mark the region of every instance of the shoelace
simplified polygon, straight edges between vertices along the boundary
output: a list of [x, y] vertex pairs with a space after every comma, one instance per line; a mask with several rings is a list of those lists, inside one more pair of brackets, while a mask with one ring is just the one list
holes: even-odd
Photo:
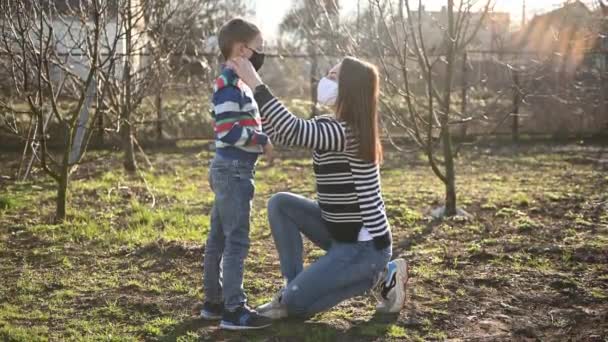
[[374, 299], [379, 302], [383, 302], [385, 300], [384, 299], [381, 294], [383, 290], [384, 287], [385, 279], [387, 272], [387, 268], [385, 267], [378, 277], [374, 286], [372, 287], [371, 294]]

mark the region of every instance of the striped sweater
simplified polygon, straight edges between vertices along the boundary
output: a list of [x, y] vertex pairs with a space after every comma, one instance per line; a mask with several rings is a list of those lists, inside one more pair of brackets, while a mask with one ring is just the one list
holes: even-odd
[[364, 161], [357, 156], [359, 144], [354, 133], [347, 124], [328, 116], [324, 116], [308, 120], [301, 119], [290, 113], [279, 100], [274, 97], [264, 84], [255, 88], [255, 98], [260, 107], [264, 132], [275, 142], [283, 145], [307, 147], [313, 149], [313, 163], [317, 189], [317, 200], [322, 212], [322, 218], [326, 222], [332, 236], [336, 241], [356, 243], [360, 230], [364, 227], [373, 238], [376, 248], [381, 249], [391, 245], [391, 234], [381, 193], [379, 168], [377, 164]]
[[254, 99], [252, 91], [245, 83], [240, 80], [234, 71], [228, 68], [223, 68], [221, 74], [215, 81], [212, 101], [214, 114], [213, 121], [215, 136], [216, 153], [224, 158], [255, 161], [259, 154], [263, 153], [263, 146], [267, 144], [269, 138], [262, 131], [261, 123], [258, 106]]

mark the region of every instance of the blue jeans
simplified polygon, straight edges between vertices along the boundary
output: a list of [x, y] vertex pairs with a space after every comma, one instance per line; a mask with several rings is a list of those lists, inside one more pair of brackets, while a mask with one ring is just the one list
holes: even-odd
[[206, 243], [203, 267], [203, 280], [205, 300], [214, 303], [224, 302], [224, 307], [229, 310], [233, 310], [246, 303], [247, 299], [244, 292], [243, 285], [244, 260], [248, 254], [250, 242], [249, 235], [251, 202], [253, 198], [255, 189], [254, 183], [255, 163], [236, 160], [221, 159], [217, 157], [211, 163], [209, 174], [210, 185], [215, 195], [215, 199], [210, 219], [211, 226]]
[[[317, 202], [289, 193], [277, 193], [268, 202], [268, 215], [273, 237], [279, 255], [282, 275], [286, 278], [287, 282], [282, 298], [282, 303], [286, 305], [289, 316], [308, 317], [328, 309], [347, 299], [364, 293], [372, 287], [391, 258], [392, 250], [390, 246], [383, 250], [377, 250], [372, 241], [352, 243], [343, 243], [332, 240], [324, 222]], [[303, 270], [303, 242], [300, 232], [320, 248], [328, 252], [307, 268]]]

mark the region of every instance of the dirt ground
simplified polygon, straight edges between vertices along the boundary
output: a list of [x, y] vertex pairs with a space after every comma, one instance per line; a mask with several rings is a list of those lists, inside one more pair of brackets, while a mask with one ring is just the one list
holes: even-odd
[[[608, 341], [608, 168], [599, 161], [608, 158], [608, 149], [596, 146], [565, 145], [522, 147], [516, 153], [510, 148], [479, 148], [464, 150], [456, 161], [459, 205], [473, 216], [469, 219], [430, 220], [429, 210], [440, 205], [443, 196], [442, 187], [418, 152], [389, 152], [382, 172], [383, 191], [394, 237], [394, 257], [405, 257], [412, 266], [406, 307], [398, 316], [375, 316], [373, 300], [368, 296], [357, 297], [307, 321], [286, 320], [258, 332], [233, 333], [219, 330], [216, 325], [191, 316], [191, 306], [202, 299], [201, 263], [213, 197], [207, 184], [207, 162], [211, 155], [204, 146], [183, 146], [177, 149], [149, 151], [152, 168], [140, 159], [141, 173], [127, 176], [120, 168], [119, 153], [92, 152], [71, 178], [68, 219], [64, 224], [52, 224], [54, 204], [53, 183], [37, 169], [29, 182], [15, 182], [19, 155], [0, 151], [0, 340], [15, 341], [73, 340], [112, 341], [139, 340], [162, 341], [382, 341], [386, 340], [547, 341]], [[256, 177], [257, 184], [252, 223], [252, 246], [246, 263], [245, 286], [252, 307], [269, 300], [282, 284], [277, 257], [268, 227], [265, 204], [273, 193], [287, 190], [314, 198], [314, 182], [309, 154], [286, 151], [274, 166], [260, 164]], [[306, 258], [309, 263], [324, 253], [307, 243]]]

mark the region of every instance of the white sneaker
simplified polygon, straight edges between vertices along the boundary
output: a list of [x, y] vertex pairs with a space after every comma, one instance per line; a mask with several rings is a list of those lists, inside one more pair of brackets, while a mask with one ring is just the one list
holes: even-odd
[[286, 306], [281, 303], [283, 289], [276, 294], [271, 302], [262, 305], [256, 308], [259, 315], [275, 320], [286, 318], [288, 314]]
[[390, 262], [389, 262], [385, 270], [384, 276], [380, 278], [379, 282], [372, 292], [374, 296], [378, 301], [376, 308], [377, 311], [381, 313], [397, 313], [401, 311], [405, 305], [406, 293], [406, 286], [408, 279], [408, 267], [407, 262], [403, 259], [396, 259]]

